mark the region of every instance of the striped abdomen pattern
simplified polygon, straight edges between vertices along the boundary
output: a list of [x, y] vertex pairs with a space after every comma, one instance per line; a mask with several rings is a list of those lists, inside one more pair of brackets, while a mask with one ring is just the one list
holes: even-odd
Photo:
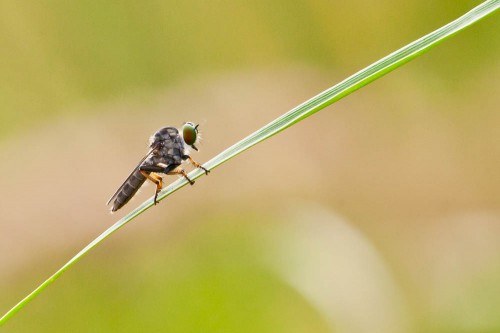
[[146, 180], [146, 178], [141, 172], [138, 167], [127, 179], [122, 186], [116, 195], [116, 199], [113, 203], [112, 212], [116, 211], [125, 205], [136, 193], [142, 185]]

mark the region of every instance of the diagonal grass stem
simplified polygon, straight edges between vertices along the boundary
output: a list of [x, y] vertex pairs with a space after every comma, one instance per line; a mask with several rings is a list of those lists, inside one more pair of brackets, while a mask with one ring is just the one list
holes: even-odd
[[[445, 40], [494, 12], [500, 8], [500, 0], [487, 0], [457, 19], [394, 52], [358, 72], [332, 87], [294, 108], [225, 150], [204, 164], [207, 169], [211, 170], [246, 150], [306, 118], [397, 68], [424, 53]], [[87, 253], [110, 235], [141, 214], [153, 205], [153, 198], [150, 198], [114, 224], [79, 252], [57, 271], [5, 314], [0, 320], [0, 326], [4, 324], [14, 315]], [[180, 179], [167, 186], [158, 197], [161, 201], [187, 184], [186, 179]], [[196, 169], [189, 174], [190, 179], [196, 179], [204, 175], [203, 171]]]

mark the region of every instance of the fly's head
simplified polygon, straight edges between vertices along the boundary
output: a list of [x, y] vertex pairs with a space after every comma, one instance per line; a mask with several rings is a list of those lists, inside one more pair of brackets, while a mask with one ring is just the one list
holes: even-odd
[[185, 143], [189, 146], [198, 151], [198, 148], [194, 145], [199, 142], [200, 138], [200, 136], [198, 130], [198, 126], [191, 122], [187, 122], [183, 125], [182, 130], [182, 137]]

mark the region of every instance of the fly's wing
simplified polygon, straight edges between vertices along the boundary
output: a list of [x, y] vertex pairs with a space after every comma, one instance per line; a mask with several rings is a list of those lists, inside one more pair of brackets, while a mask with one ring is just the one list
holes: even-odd
[[141, 160], [138, 164], [129, 175], [123, 183], [111, 197], [106, 204], [107, 205], [108, 205], [115, 199], [125, 186], [126, 185], [128, 181], [138, 169], [142, 164], [153, 152], [156, 148], [157, 147], [154, 147], [149, 150], [149, 151]]

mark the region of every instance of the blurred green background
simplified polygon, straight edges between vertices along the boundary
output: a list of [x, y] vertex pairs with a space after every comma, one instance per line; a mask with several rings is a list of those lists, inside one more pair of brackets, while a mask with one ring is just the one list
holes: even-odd
[[[4, 326], [10, 332], [500, 332], [500, 137], [500, 102], [499, 19], [496, 13], [395, 72], [237, 157], [154, 207], [101, 244]], [[112, 216], [104, 204], [147, 150], [147, 139], [157, 128], [189, 120], [199, 123], [204, 139], [195, 160], [203, 162], [286, 111], [383, 56], [462, 15], [481, 1], [245, 1], [21, 1], [0, 1], [0, 142], [1, 170], [0, 267], [0, 311], [5, 312], [111, 224], [151, 195], [154, 187], [146, 187], [124, 208]]]

